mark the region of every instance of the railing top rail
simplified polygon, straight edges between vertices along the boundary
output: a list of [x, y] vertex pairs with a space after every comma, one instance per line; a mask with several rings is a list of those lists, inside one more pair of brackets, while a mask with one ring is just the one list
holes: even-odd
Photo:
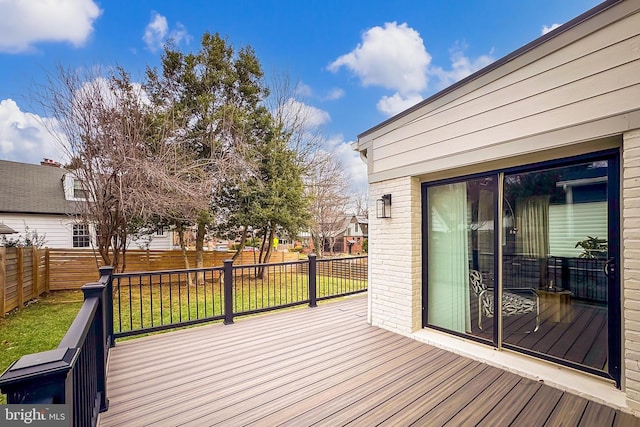
[[272, 263], [264, 264], [251, 264], [233, 265], [234, 270], [235, 269], [248, 268], [259, 268], [267, 266], [271, 267], [275, 266], [294, 265], [307, 264], [309, 260], [299, 260], [297, 261], [288, 261]]
[[324, 261], [322, 262], [331, 261], [345, 261], [357, 259], [363, 259], [368, 258], [368, 255], [360, 255], [356, 256], [342, 257], [320, 258], [316, 258], [318, 262]]
[[86, 298], [73, 322], [57, 348], [79, 348], [84, 341], [92, 324], [92, 320], [94, 317], [99, 305], [99, 298], [96, 297]]
[[204, 267], [200, 268], [180, 269], [164, 270], [150, 271], [130, 272], [118, 273], [114, 273], [112, 277], [132, 277], [147, 276], [167, 274], [195, 273], [199, 272], [216, 271], [221, 271], [225, 268], [222, 266], [216, 266], [214, 267]]

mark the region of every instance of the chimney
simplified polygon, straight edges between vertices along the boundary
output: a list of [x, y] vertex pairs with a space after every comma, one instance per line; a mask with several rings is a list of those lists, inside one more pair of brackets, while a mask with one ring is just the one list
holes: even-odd
[[40, 163], [42, 166], [61, 167], [61, 164], [51, 159], [44, 158]]

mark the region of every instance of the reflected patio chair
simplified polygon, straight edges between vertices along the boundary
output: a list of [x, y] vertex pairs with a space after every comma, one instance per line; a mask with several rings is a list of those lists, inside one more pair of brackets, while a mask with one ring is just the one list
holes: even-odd
[[[503, 290], [502, 307], [502, 313], [503, 317], [526, 314], [536, 312], [536, 322], [535, 327], [532, 332], [536, 332], [539, 328], [540, 312], [540, 302], [538, 293], [533, 289], [523, 289], [522, 291], [526, 293], [530, 293], [531, 297], [523, 295], [507, 290]], [[478, 325], [480, 330], [483, 330], [483, 317], [494, 318], [494, 294], [492, 289], [488, 289], [484, 283], [480, 272], [472, 269], [469, 272], [469, 280], [471, 288], [478, 299]]]

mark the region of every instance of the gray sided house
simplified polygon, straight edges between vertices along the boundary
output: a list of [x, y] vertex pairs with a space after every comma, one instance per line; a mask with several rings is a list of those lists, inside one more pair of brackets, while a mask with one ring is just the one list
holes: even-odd
[[[27, 228], [32, 232], [37, 231], [38, 235], [45, 236], [45, 247], [65, 249], [74, 248], [91, 248], [91, 241], [95, 228], [90, 224], [84, 224], [80, 219], [80, 203], [86, 203], [85, 195], [80, 183], [72, 172], [49, 160], [45, 159], [40, 165], [29, 164], [0, 160], [0, 222], [18, 232], [7, 236], [10, 240], [20, 235], [24, 236]], [[172, 233], [164, 230], [153, 235], [150, 245], [150, 249], [172, 249]], [[134, 241], [132, 247], [137, 248]]]
[[370, 196], [369, 237], [369, 319], [372, 324], [457, 352], [620, 408], [640, 414], [640, 0], [617, 0], [607, 1], [474, 74], [360, 135], [355, 147], [367, 161]]

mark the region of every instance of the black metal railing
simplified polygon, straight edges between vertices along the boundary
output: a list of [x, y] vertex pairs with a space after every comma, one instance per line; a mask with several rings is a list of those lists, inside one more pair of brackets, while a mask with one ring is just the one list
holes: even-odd
[[608, 282], [604, 270], [606, 259], [552, 256], [545, 258], [534, 258], [521, 256], [505, 255], [503, 266], [503, 280], [506, 288], [511, 289], [531, 288], [536, 289], [547, 289], [570, 291], [573, 298], [587, 302], [599, 304], [606, 303], [608, 299]]
[[185, 326], [223, 318], [223, 267], [195, 269], [113, 274], [113, 334], [115, 338], [169, 329], [178, 326]]
[[69, 424], [76, 426], [96, 426], [99, 412], [107, 410], [108, 404], [106, 388], [106, 365], [110, 346], [108, 321], [111, 290], [112, 267], [100, 268], [100, 281], [82, 286], [84, 302], [79, 312], [57, 349], [24, 356], [8, 368], [0, 378], [0, 389], [7, 394], [7, 403], [12, 404], [66, 404], [69, 410]]
[[367, 291], [367, 256], [317, 260], [315, 255], [310, 255], [308, 260], [267, 264], [258, 264], [234, 266], [231, 261], [226, 261], [222, 267], [137, 273], [113, 274], [114, 299], [113, 304], [113, 339], [223, 319], [226, 324], [232, 323], [235, 316], [248, 315], [305, 304], [315, 306], [317, 301]]
[[8, 368], [0, 377], [0, 389], [6, 394], [8, 404], [66, 404], [69, 410], [69, 424], [75, 426], [96, 426], [99, 412], [107, 411], [106, 368], [109, 350], [115, 343], [116, 338], [215, 320], [223, 320], [225, 324], [233, 323], [234, 317], [304, 304], [314, 307], [318, 300], [344, 296], [367, 291], [367, 256], [317, 260], [314, 254], [306, 261], [255, 265], [233, 266], [232, 261], [226, 261], [223, 267], [155, 272], [113, 274], [112, 267], [101, 267], [99, 282], [83, 285], [84, 302], [78, 314], [57, 349], [24, 356]]

